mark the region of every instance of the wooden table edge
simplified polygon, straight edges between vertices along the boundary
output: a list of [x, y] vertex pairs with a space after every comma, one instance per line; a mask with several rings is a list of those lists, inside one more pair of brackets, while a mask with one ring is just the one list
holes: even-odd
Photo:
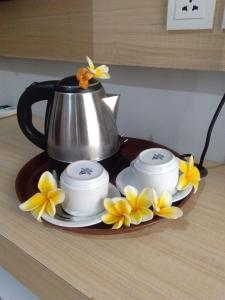
[[15, 244], [0, 234], [0, 264], [4, 269], [10, 273], [19, 281], [41, 299], [46, 300], [54, 299], [83, 300], [87, 300], [91, 298], [89, 298], [78, 290], [73, 287], [62, 278], [57, 275], [34, 258], [21, 249]]

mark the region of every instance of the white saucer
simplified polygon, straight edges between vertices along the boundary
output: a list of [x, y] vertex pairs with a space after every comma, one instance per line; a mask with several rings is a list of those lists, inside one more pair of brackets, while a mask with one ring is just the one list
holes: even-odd
[[[49, 223], [62, 227], [74, 228], [81, 227], [85, 227], [100, 223], [103, 221], [101, 220], [103, 213], [104, 215], [106, 211], [104, 210], [98, 214], [93, 216], [87, 217], [78, 217], [72, 216], [63, 211], [61, 205], [56, 206], [56, 213], [54, 217], [50, 217], [48, 214], [44, 214], [41, 218]], [[111, 198], [115, 197], [119, 197], [121, 196], [119, 191], [115, 186], [110, 183], [109, 186], [109, 192], [107, 197]]]
[[[124, 192], [124, 188], [128, 185], [134, 186], [140, 193], [141, 189], [136, 181], [136, 179], [131, 170], [130, 167], [128, 167], [124, 169], [117, 175], [116, 181], [116, 185], [119, 190], [121, 193], [122, 195]], [[188, 186], [185, 190], [179, 191], [176, 192], [172, 197], [172, 202], [174, 203], [181, 200], [191, 193], [192, 189], [192, 186]]]

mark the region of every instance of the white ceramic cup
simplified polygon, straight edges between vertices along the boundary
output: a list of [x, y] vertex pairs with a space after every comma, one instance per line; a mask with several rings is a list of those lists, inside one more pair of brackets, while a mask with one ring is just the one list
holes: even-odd
[[140, 188], [142, 189], [146, 187], [154, 188], [158, 195], [161, 196], [164, 191], [171, 192], [173, 195], [176, 191], [176, 187], [178, 182], [179, 176], [179, 166], [177, 158], [173, 154], [173, 153], [165, 149], [159, 148], [150, 148], [140, 153], [134, 161], [132, 161], [130, 166]]
[[68, 213], [75, 216], [86, 217], [92, 216], [97, 214], [104, 210], [103, 199], [108, 195], [109, 183], [109, 175], [107, 171], [98, 163], [93, 161], [84, 160], [80, 160], [73, 163], [68, 166], [61, 175], [60, 180], [60, 184], [61, 188], [65, 191], [66, 196], [64, 201], [62, 204], [63, 209]]

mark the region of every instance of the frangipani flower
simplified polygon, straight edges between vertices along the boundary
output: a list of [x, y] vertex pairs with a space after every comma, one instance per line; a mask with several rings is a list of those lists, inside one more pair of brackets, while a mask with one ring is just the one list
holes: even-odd
[[56, 210], [55, 206], [58, 204], [63, 202], [65, 197], [65, 193], [62, 189], [58, 189], [56, 181], [53, 176], [50, 172], [46, 171], [41, 176], [38, 183], [38, 188], [40, 192], [34, 195], [26, 201], [23, 203], [19, 205], [19, 208], [24, 211], [31, 211], [32, 215], [39, 221], [41, 221], [41, 218], [44, 213], [46, 213], [52, 217], [56, 214]]
[[166, 192], [165, 191], [159, 199], [158, 196], [155, 190], [153, 188], [152, 190], [152, 200], [153, 210], [154, 214], [164, 218], [171, 219], [175, 219], [180, 218], [183, 214], [182, 210], [180, 208], [172, 206], [172, 197], [170, 193]]
[[131, 223], [136, 225], [141, 223], [143, 221], [151, 220], [153, 217], [153, 213], [151, 209], [148, 208], [152, 205], [152, 203], [149, 194], [151, 189], [147, 188], [143, 189], [141, 193], [139, 195], [137, 189], [131, 186], [126, 186], [124, 190], [124, 193], [131, 207], [131, 214], [130, 212]]
[[93, 74], [90, 72], [88, 68], [80, 68], [76, 74], [76, 77], [79, 82], [79, 86], [84, 89], [87, 89], [89, 85], [89, 80], [93, 78]]
[[131, 220], [129, 216], [129, 215], [131, 211], [131, 207], [125, 198], [113, 198], [111, 199], [108, 198], [104, 199], [104, 206], [106, 210], [108, 213], [102, 216], [102, 221], [107, 224], [114, 224], [112, 228], [113, 229], [118, 229], [122, 227], [124, 225], [128, 227], [130, 226]]
[[198, 169], [194, 165], [194, 161], [193, 156], [190, 156], [189, 161], [190, 162], [182, 161], [184, 160], [179, 160], [179, 168], [183, 174], [180, 176], [177, 188], [179, 190], [181, 190], [186, 189], [191, 183], [194, 187], [194, 193], [198, 192], [197, 191], [200, 179], [200, 174]]
[[95, 68], [95, 67], [91, 59], [87, 56], [86, 58], [89, 66], [88, 67], [89, 71], [92, 73], [94, 78], [104, 79], [108, 79], [110, 78], [110, 74], [108, 73], [109, 71], [109, 67], [105, 65], [102, 65]]

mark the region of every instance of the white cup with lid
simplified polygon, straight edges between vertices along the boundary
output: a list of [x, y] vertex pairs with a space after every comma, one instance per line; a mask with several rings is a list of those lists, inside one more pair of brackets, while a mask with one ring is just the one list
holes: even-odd
[[60, 179], [60, 184], [61, 188], [65, 191], [66, 196], [64, 201], [62, 204], [63, 209], [68, 213], [75, 216], [83, 217], [87, 217], [95, 215], [99, 213], [104, 210], [103, 199], [108, 195], [109, 183], [109, 175], [107, 171], [98, 163], [93, 161], [84, 160], [80, 160], [70, 164], [62, 173]]
[[178, 183], [179, 175], [179, 166], [177, 158], [168, 150], [160, 148], [151, 148], [141, 152], [134, 161], [132, 161], [130, 166], [133, 173], [136, 178], [139, 187], [142, 189], [146, 187], [154, 188], [158, 195], [161, 196], [164, 191], [171, 192], [173, 195], [176, 191], [176, 187]]

